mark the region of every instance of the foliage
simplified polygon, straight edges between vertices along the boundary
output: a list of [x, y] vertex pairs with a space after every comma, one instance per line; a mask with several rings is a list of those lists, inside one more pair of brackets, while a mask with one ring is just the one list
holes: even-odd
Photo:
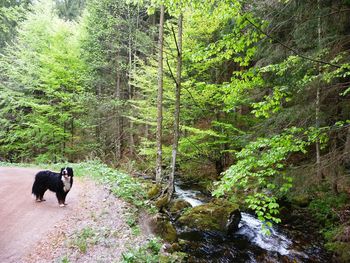
[[86, 0], [55, 0], [56, 6], [57, 11], [58, 9], [59, 15], [59, 16], [64, 18], [68, 20], [75, 20], [80, 16], [84, 9], [86, 2]]
[[161, 246], [161, 244], [158, 239], [152, 239], [147, 243], [140, 247], [128, 249], [130, 250], [122, 254], [122, 258], [123, 258], [122, 262], [127, 263], [138, 263], [145, 262], [150, 263], [155, 262], [153, 263], [159, 262], [159, 254], [158, 256]]
[[[109, 167], [105, 164], [98, 160], [93, 160], [89, 161], [76, 164], [69, 164], [74, 168], [77, 175], [80, 176], [87, 175], [97, 180], [101, 181], [104, 185], [108, 185], [113, 193], [117, 196], [134, 205], [139, 208], [145, 206], [146, 196], [146, 192], [141, 183], [134, 178], [127, 174], [114, 169]], [[55, 164], [55, 167], [59, 168], [63, 164]]]
[[94, 0], [88, 2], [82, 21], [83, 32], [81, 40], [84, 60], [88, 66], [87, 70], [89, 76], [87, 84], [92, 91], [96, 94], [94, 104], [91, 105], [91, 112], [89, 116], [92, 124], [96, 128], [93, 134], [98, 146], [93, 149], [94, 155], [104, 160], [120, 161], [122, 153], [129, 147], [129, 152], [133, 151], [134, 146], [132, 140], [137, 131], [132, 128], [132, 123], [136, 120], [132, 112], [137, 112], [137, 108], [127, 103], [127, 99], [133, 100], [135, 90], [131, 73], [138, 63], [136, 55], [145, 56], [153, 48], [151, 38], [153, 33], [151, 26], [147, 24], [147, 15], [145, 18], [145, 9], [138, 4], [133, 4], [128, 1], [118, 1], [106, 0], [100, 1]]
[[16, 31], [16, 27], [24, 18], [28, 8], [30, 8], [30, 2], [32, 1], [26, 0], [20, 0], [22, 1], [14, 0], [2, 0], [0, 3], [0, 50], [8, 43], [12, 40], [14, 36]]
[[218, 188], [215, 190], [214, 195], [219, 196], [226, 194], [232, 194], [240, 195], [243, 190], [245, 193], [245, 200], [249, 208], [255, 211], [260, 220], [271, 220], [277, 223], [281, 221], [277, 217], [279, 207], [276, 197], [280, 196], [288, 191], [292, 186], [292, 178], [285, 175], [283, 170], [285, 169], [287, 157], [294, 152], [306, 152], [306, 147], [311, 143], [297, 137], [303, 131], [296, 128], [292, 128], [279, 135], [276, 135], [271, 138], [259, 138], [255, 141], [248, 144], [242, 150], [236, 154], [238, 161], [227, 170], [226, 170]]
[[85, 110], [85, 102], [89, 97], [83, 86], [85, 67], [79, 57], [79, 44], [77, 38], [79, 32], [77, 24], [60, 21], [51, 11], [53, 4], [49, 1], [44, 3], [39, 2], [33, 7], [33, 11], [27, 14], [26, 20], [21, 24], [15, 46], [7, 48], [5, 55], [1, 57], [1, 71], [5, 76], [0, 86], [1, 96], [0, 120], [3, 128], [0, 134], [1, 153], [6, 159], [14, 161], [36, 158], [40, 161], [72, 159], [73, 145], [75, 154], [83, 149], [80, 138], [80, 128], [85, 125], [82, 116]]
[[[347, 205], [349, 201], [349, 197], [344, 193], [337, 196], [330, 193], [324, 192], [319, 193], [320, 196], [317, 196], [310, 202], [309, 207], [315, 217], [324, 228], [324, 231], [328, 231], [333, 230], [334, 226], [334, 222], [337, 221], [338, 217], [337, 211], [340, 211], [343, 207]], [[333, 237], [332, 233], [330, 236], [326, 234], [326, 238], [329, 240]]]
[[75, 247], [79, 249], [81, 251], [79, 252], [86, 253], [87, 251], [87, 249], [90, 244], [94, 244], [96, 241], [95, 239], [96, 235], [95, 231], [91, 228], [89, 227], [85, 227], [77, 233], [75, 238], [72, 241], [72, 247]]

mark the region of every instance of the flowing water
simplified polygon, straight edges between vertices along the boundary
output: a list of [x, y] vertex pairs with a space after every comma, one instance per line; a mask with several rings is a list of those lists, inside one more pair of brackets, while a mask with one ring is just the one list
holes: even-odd
[[[312, 240], [311, 235], [299, 234], [295, 234], [291, 231], [282, 227], [269, 227], [270, 235], [266, 235], [262, 230], [262, 222], [252, 215], [248, 213], [242, 212], [242, 217], [238, 230], [229, 237], [221, 233], [210, 231], [205, 232], [201, 231], [182, 229], [177, 227], [179, 238], [187, 241], [186, 251], [190, 256], [190, 262], [258, 262], [285, 262], [289, 263], [306, 262], [330, 262], [330, 258], [321, 247], [320, 243], [316, 240]], [[188, 189], [185, 184], [176, 183], [175, 190], [177, 197], [186, 200], [193, 206], [198, 206], [210, 200], [198, 190]], [[309, 228], [305, 225], [305, 232]]]

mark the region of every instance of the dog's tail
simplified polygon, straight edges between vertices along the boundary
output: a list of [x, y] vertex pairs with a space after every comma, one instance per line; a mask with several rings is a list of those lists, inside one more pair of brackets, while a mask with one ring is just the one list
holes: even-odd
[[35, 179], [32, 188], [32, 194], [36, 195], [37, 197], [40, 194], [42, 186], [45, 184], [47, 175], [46, 174], [45, 172], [41, 171], [35, 175]]

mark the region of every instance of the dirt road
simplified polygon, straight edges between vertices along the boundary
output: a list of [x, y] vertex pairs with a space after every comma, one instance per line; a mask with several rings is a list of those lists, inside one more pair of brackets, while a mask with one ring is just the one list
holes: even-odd
[[40, 169], [28, 168], [16, 168], [0, 167], [0, 262], [4, 263], [17, 262], [21, 262], [21, 258], [25, 255], [29, 253], [30, 249], [36, 245], [50, 230], [54, 229], [57, 224], [73, 213], [78, 205], [78, 198], [81, 187], [79, 181], [75, 178], [73, 187], [67, 197], [68, 207], [59, 208], [55, 194], [49, 191], [45, 193], [46, 202], [37, 203], [31, 193], [31, 188], [34, 180], [34, 176]]

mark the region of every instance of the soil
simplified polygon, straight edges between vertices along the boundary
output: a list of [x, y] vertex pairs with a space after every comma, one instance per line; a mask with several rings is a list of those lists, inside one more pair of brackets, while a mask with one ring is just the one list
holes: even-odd
[[0, 167], [0, 263], [15, 262], [41, 263], [50, 262], [120, 262], [123, 252], [141, 245], [148, 241], [150, 234], [137, 229], [137, 224], [130, 228], [130, 219], [135, 216], [130, 205], [110, 194], [108, 189], [87, 178], [74, 178], [74, 184], [66, 199], [68, 205], [64, 207], [59, 207], [55, 194], [48, 191], [44, 194], [46, 201], [38, 203], [31, 194], [31, 188], [35, 174], [41, 169], [27, 168], [16, 168]]

